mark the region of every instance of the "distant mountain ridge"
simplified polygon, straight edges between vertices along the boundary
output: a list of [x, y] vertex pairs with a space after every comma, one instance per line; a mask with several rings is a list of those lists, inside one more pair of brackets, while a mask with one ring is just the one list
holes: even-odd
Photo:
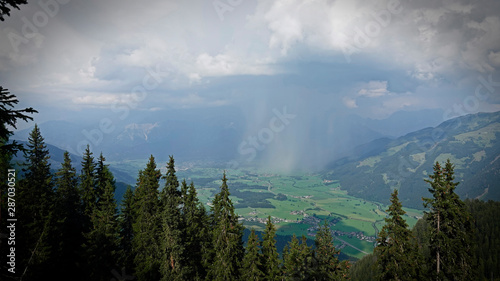
[[[39, 124], [41, 132], [46, 142], [76, 155], [81, 155], [88, 142], [91, 146], [91, 150], [95, 153], [103, 152], [108, 161], [118, 161], [146, 159], [152, 154], [159, 160], [166, 161], [169, 155], [173, 155], [177, 161], [215, 161], [226, 163], [235, 160], [245, 163], [248, 156], [240, 154], [241, 144], [247, 143], [246, 148], [254, 149], [258, 152], [253, 165], [265, 164], [282, 158], [280, 152], [286, 146], [285, 154], [292, 155], [295, 162], [292, 166], [305, 169], [309, 168], [319, 170], [330, 161], [351, 155], [356, 146], [384, 137], [394, 138], [421, 128], [437, 125], [442, 118], [442, 110], [400, 111], [384, 119], [372, 119], [351, 114], [345, 115], [338, 115], [334, 112], [315, 117], [312, 121], [306, 116], [296, 118], [281, 132], [275, 133], [269, 142], [265, 139], [254, 147], [250, 144], [249, 137], [267, 137], [269, 122], [273, 117], [252, 116], [228, 107], [211, 108], [170, 111], [169, 110], [132, 114], [123, 120], [111, 119], [100, 119], [91, 115], [88, 120], [75, 121], [63, 120], [54, 120]], [[12, 139], [26, 141], [32, 128], [16, 131]], [[259, 125], [253, 124], [260, 119], [265, 120]], [[280, 159], [271, 165], [280, 165]], [[282, 141], [284, 146], [275, 146]]]
[[397, 188], [402, 202], [406, 207], [422, 208], [421, 197], [429, 197], [428, 186], [424, 181], [433, 171], [433, 166], [436, 161], [443, 162], [449, 159], [455, 164], [455, 181], [460, 182], [456, 192], [463, 198], [475, 198], [500, 200], [500, 112], [480, 113], [463, 116], [446, 121], [437, 126], [416, 131], [396, 139], [382, 138], [361, 146], [350, 156], [335, 161], [329, 165], [324, 175], [326, 179], [332, 179], [340, 180], [341, 188], [347, 190], [350, 195], [377, 201], [387, 203], [392, 189]]
[[[130, 175], [110, 165], [109, 168], [115, 178], [116, 183], [115, 198], [119, 201], [121, 200], [128, 184], [132, 185], [136, 181], [135, 179], [136, 175]], [[53, 172], [54, 176], [58, 169], [60, 169], [64, 160], [64, 150], [50, 144], [46, 144], [48, 150], [50, 158], [48, 162], [51, 166], [52, 174]], [[70, 157], [72, 164], [76, 171], [77, 175], [79, 175], [81, 171], [82, 156], [78, 156], [70, 153]], [[22, 163], [26, 162], [21, 152], [20, 151], [16, 156], [13, 157], [12, 161], [20, 170]], [[24, 145], [27, 149], [27, 142], [23, 141], [19, 141]], [[96, 158], [100, 155], [92, 155]]]
[[[108, 119], [89, 121], [79, 123], [62, 120], [52, 120], [38, 125], [46, 142], [77, 155], [81, 154], [87, 143], [91, 145], [91, 150], [95, 153], [103, 152], [106, 158], [111, 161], [117, 161], [135, 159], [146, 159], [152, 154], [161, 159], [166, 160], [170, 154], [174, 154], [177, 159], [189, 160], [210, 159], [232, 159], [237, 152], [236, 148], [232, 150], [227, 149], [227, 142], [234, 144], [243, 139], [241, 125], [243, 121], [241, 114], [233, 109], [224, 109], [220, 111], [211, 108], [198, 112], [194, 110], [179, 112], [172, 111], [156, 112], [129, 117], [123, 120]], [[32, 128], [17, 131], [11, 139], [26, 140]], [[232, 122], [239, 126], [231, 126]]]

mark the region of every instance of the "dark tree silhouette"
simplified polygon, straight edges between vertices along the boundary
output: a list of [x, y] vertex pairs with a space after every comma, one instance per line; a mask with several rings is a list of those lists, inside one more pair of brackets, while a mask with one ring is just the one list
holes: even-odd
[[19, 6], [28, 3], [27, 0], [0, 0], [0, 21], [4, 21], [5, 20], [5, 16], [10, 16], [10, 12], [12, 8], [18, 9], [19, 10], [20, 9]]
[[[0, 143], [3, 145], [0, 145], [0, 152], [2, 155], [9, 154], [9, 155], [14, 154], [15, 155], [19, 150], [23, 151], [24, 149], [22, 145], [14, 141], [10, 144], [7, 144], [8, 139], [13, 133], [13, 131], [9, 130], [8, 127], [9, 126], [17, 130], [16, 124], [18, 120], [23, 120], [27, 122], [28, 120], [32, 120], [34, 119], [25, 113], [31, 114], [39, 112], [32, 108], [28, 108], [16, 110], [13, 109], [14, 105], [19, 102], [14, 94], [10, 94], [7, 89], [0, 86]], [[0, 0], [0, 4], [5, 1]], [[0, 20], [2, 15], [0, 11]]]

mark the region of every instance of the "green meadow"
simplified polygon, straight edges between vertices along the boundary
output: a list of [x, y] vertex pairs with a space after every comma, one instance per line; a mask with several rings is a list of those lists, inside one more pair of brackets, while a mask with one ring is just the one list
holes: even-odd
[[[325, 181], [319, 174], [307, 173], [288, 175], [248, 168], [227, 171], [228, 183], [236, 211], [242, 218], [245, 226], [260, 231], [264, 229], [263, 223], [268, 216], [272, 217], [277, 229], [277, 235], [306, 235], [309, 239], [314, 239], [315, 227], [327, 220], [332, 230], [336, 231], [336, 244], [340, 246], [343, 252], [351, 257], [360, 258], [373, 250], [376, 232], [382, 228], [386, 214], [387, 205], [369, 201], [351, 196], [341, 189], [338, 181]], [[214, 168], [191, 168], [178, 170], [178, 179], [185, 179], [189, 182], [193, 181], [197, 189], [200, 200], [209, 208], [209, 203], [220, 186], [223, 170]], [[403, 208], [407, 213], [405, 217], [410, 227], [414, 225], [418, 218], [422, 216], [422, 211], [408, 208]]]
[[[346, 191], [341, 189], [339, 182], [323, 179], [320, 174], [308, 173], [297, 173], [290, 175], [252, 168], [226, 170], [232, 201], [238, 214], [247, 228], [253, 228], [258, 231], [264, 231], [264, 222], [270, 215], [277, 228], [277, 235], [305, 235], [310, 239], [314, 239], [315, 229], [318, 225], [327, 221], [334, 232], [337, 245], [341, 248], [342, 252], [352, 257], [359, 258], [372, 251], [376, 234], [383, 226], [388, 206], [348, 195]], [[215, 194], [218, 192], [224, 170], [220, 168], [206, 168], [193, 166], [179, 165], [177, 169], [177, 177], [181, 182], [184, 178], [188, 183], [193, 182], [197, 189], [198, 197], [208, 210]], [[112, 164], [132, 174], [137, 172], [145, 162], [125, 162]], [[403, 208], [407, 213], [404, 217], [411, 228], [419, 218], [423, 211], [409, 208]], [[158, 162], [158, 166], [164, 175], [164, 162]]]

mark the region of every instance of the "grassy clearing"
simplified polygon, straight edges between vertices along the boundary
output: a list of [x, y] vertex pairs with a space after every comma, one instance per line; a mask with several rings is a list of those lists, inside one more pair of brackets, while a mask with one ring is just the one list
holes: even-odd
[[472, 141], [477, 144], [481, 146], [488, 147], [492, 147], [492, 141], [496, 139], [496, 132], [500, 132], [500, 124], [495, 123], [475, 131], [465, 133], [455, 136], [456, 140], [464, 143], [468, 141]]
[[447, 160], [448, 159], [458, 168], [463, 168], [466, 163], [469, 162], [469, 157], [457, 158], [453, 155], [450, 153], [442, 153], [434, 160], [434, 164], [436, 162], [442, 163], [444, 164]]
[[377, 156], [373, 157], [370, 157], [360, 162], [356, 167], [358, 168], [364, 166], [368, 166], [373, 168], [375, 164], [376, 164], [381, 161], [381, 156]]
[[395, 154], [401, 150], [402, 149], [404, 148], [409, 144], [413, 142], [407, 142], [405, 143], [404, 143], [398, 146], [390, 148], [387, 152], [389, 156], [391, 156]]

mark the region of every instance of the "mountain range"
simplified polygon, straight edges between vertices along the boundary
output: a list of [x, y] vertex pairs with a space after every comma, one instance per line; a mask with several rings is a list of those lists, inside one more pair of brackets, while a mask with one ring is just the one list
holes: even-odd
[[428, 179], [428, 175], [433, 173], [433, 165], [437, 162], [444, 163], [448, 158], [455, 166], [455, 181], [460, 183], [455, 191], [463, 198], [478, 198], [486, 200], [500, 200], [500, 112], [493, 113], [480, 113], [463, 116], [446, 121], [435, 127], [425, 128], [405, 135], [395, 139], [387, 138], [378, 139], [357, 147], [352, 155], [331, 162], [324, 173], [324, 178], [332, 180], [339, 180], [342, 189], [347, 190], [350, 195], [385, 203], [389, 202], [390, 194], [393, 189], [398, 189], [400, 199], [405, 207], [422, 208], [422, 197], [429, 197], [428, 189], [430, 185], [423, 180]]
[[[115, 193], [115, 198], [119, 201], [121, 200], [126, 189], [128, 185], [132, 185], [136, 182], [135, 175], [131, 175], [111, 165], [108, 166], [113, 175], [116, 181], [115, 184], [116, 188]], [[54, 175], [61, 167], [64, 160], [64, 150], [50, 144], [46, 144], [50, 157], [48, 161], [51, 166], [51, 170]], [[78, 174], [80, 174], [81, 168], [81, 164], [84, 159], [80, 156], [70, 153], [70, 158], [73, 166]], [[13, 157], [12, 162], [16, 166], [18, 171], [22, 174], [21, 166], [25, 161], [23, 154], [19, 152]], [[26, 147], [27, 147], [27, 141], [19, 141]], [[95, 159], [100, 155], [93, 155]]]
[[[168, 160], [168, 155], [174, 155], [177, 161], [205, 160], [210, 161], [231, 161], [247, 157], [239, 153], [239, 146], [250, 137], [255, 136], [267, 129], [272, 116], [259, 116], [242, 112], [230, 107], [191, 109], [172, 111], [157, 111], [128, 116], [122, 120], [109, 118], [97, 119], [90, 114], [87, 120], [54, 120], [38, 124], [42, 134], [46, 142], [76, 155], [82, 155], [87, 144], [91, 145], [91, 150], [97, 154], [102, 152], [109, 161], [118, 161], [138, 159], [146, 159], [152, 154], [158, 159], [164, 161]], [[266, 149], [258, 153], [255, 164], [260, 160], [264, 161], [281, 156], [277, 152], [283, 150], [281, 143], [297, 143], [286, 147], [286, 154], [295, 156], [295, 167], [304, 169], [306, 165], [320, 167], [332, 160], [351, 155], [356, 146], [384, 137], [397, 137], [415, 130], [439, 124], [443, 115], [441, 110], [423, 110], [412, 112], [402, 111], [380, 120], [351, 115], [339, 116], [332, 113], [318, 118], [303, 114], [290, 122], [283, 131], [274, 134], [272, 143], [265, 143]], [[15, 132], [13, 139], [26, 141], [33, 127]]]
[[[436, 161], [443, 162], [449, 159], [455, 164], [456, 181], [460, 182], [456, 192], [463, 198], [475, 198], [500, 200], [499, 180], [500, 176], [500, 112], [471, 114], [448, 120], [439, 124], [442, 112], [429, 110], [424, 112], [399, 112], [386, 119], [378, 120], [349, 115], [335, 123], [336, 136], [333, 140], [316, 128], [315, 144], [324, 142], [320, 148], [326, 151], [335, 150], [334, 154], [328, 156], [329, 162], [321, 173], [326, 180], [339, 180], [342, 189], [347, 190], [350, 195], [384, 203], [388, 203], [392, 189], [399, 189], [399, 195], [405, 207], [422, 208], [422, 197], [428, 197], [428, 184], [424, 182], [432, 172]], [[172, 112], [165, 115], [159, 114], [114, 123], [115, 129], [109, 133], [102, 133], [102, 139], [93, 126], [83, 127], [69, 121], [50, 121], [39, 125], [51, 154], [51, 163], [54, 170], [60, 167], [64, 150], [69, 150], [73, 163], [79, 173], [82, 154], [76, 150], [86, 132], [90, 139], [99, 140], [93, 151], [96, 158], [101, 150], [108, 161], [123, 163], [132, 160], [145, 160], [152, 154], [161, 162], [165, 162], [173, 153], [177, 163], [196, 160], [200, 163], [221, 163], [238, 157], [237, 148], [246, 135], [245, 128], [247, 121], [242, 114], [236, 111], [223, 112], [212, 110], [201, 112], [193, 111], [181, 114]], [[137, 167], [111, 166], [110, 167], [120, 187], [119, 194], [127, 184], [135, 185]], [[31, 128], [16, 132], [14, 139], [26, 141]], [[324, 123], [320, 122], [315, 126], [324, 127]], [[22, 161], [20, 155], [15, 160]], [[200, 113], [206, 117], [200, 119]], [[274, 152], [268, 148], [268, 153]]]

